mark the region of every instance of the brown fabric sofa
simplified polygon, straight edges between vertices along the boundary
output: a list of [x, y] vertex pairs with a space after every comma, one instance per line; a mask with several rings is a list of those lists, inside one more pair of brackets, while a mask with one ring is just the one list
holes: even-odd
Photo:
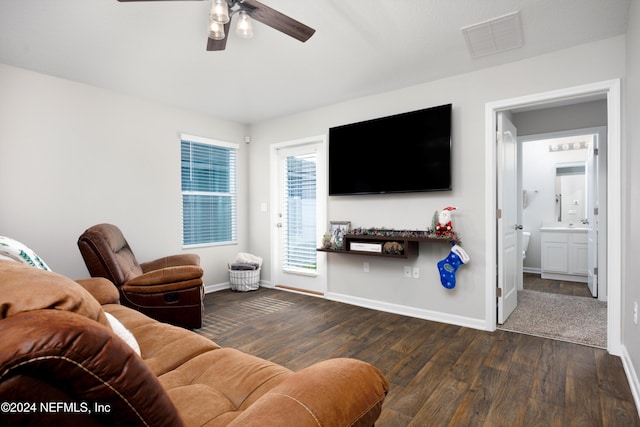
[[[372, 426], [379, 415], [389, 384], [376, 368], [364, 362], [352, 359], [331, 359], [295, 372], [270, 362], [230, 348], [221, 348], [213, 342], [191, 331], [156, 321], [139, 312], [119, 304], [119, 292], [111, 282], [101, 277], [75, 282], [63, 276], [10, 261], [0, 261], [0, 401], [4, 405], [0, 413], [0, 425], [154, 426]], [[115, 328], [105, 313], [111, 314], [132, 333], [140, 349], [140, 355], [114, 332]]]

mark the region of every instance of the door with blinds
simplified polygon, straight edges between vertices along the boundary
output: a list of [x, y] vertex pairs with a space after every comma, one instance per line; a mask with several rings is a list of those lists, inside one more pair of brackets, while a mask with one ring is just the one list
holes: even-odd
[[274, 269], [274, 285], [281, 288], [322, 295], [326, 292], [325, 254], [316, 252], [326, 228], [326, 189], [324, 145], [320, 142], [281, 147], [277, 149], [277, 200], [275, 218], [277, 264]]

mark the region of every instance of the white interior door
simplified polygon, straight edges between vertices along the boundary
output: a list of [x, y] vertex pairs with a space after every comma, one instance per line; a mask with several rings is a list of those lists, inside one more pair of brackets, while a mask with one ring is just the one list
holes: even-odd
[[326, 204], [324, 148], [323, 143], [304, 143], [306, 144], [278, 148], [276, 154], [277, 181], [276, 186], [277, 198], [275, 219], [276, 235], [274, 277], [274, 285], [282, 288], [316, 294], [324, 294], [326, 290], [325, 256], [315, 251], [319, 246], [326, 227]]
[[498, 275], [497, 279], [498, 295], [498, 323], [502, 325], [517, 306], [517, 299], [518, 281], [522, 281], [522, 253], [520, 249], [521, 233], [519, 200], [517, 160], [517, 129], [504, 113], [500, 112], [497, 116], [497, 206], [499, 214], [497, 224], [497, 267]]
[[587, 250], [587, 281], [588, 287], [593, 297], [598, 297], [598, 212], [599, 208], [598, 195], [598, 182], [599, 184], [597, 155], [598, 151], [598, 134], [594, 134], [587, 159], [585, 171], [586, 177], [587, 199], [586, 203], [587, 213], [587, 237], [588, 241]]

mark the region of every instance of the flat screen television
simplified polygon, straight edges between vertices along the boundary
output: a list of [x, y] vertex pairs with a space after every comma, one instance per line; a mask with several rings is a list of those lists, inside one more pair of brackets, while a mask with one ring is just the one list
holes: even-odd
[[361, 122], [329, 128], [329, 195], [377, 194], [411, 192], [446, 191], [451, 190], [451, 126], [452, 104], [439, 106]]

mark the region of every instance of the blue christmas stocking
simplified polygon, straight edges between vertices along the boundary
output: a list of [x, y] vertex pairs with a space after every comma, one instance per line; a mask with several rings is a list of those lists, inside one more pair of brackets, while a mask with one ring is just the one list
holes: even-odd
[[445, 288], [450, 289], [454, 288], [456, 284], [456, 280], [455, 273], [461, 264], [465, 264], [469, 261], [469, 257], [463, 249], [456, 244], [452, 243], [451, 251], [447, 257], [437, 263], [441, 279], [441, 283]]

